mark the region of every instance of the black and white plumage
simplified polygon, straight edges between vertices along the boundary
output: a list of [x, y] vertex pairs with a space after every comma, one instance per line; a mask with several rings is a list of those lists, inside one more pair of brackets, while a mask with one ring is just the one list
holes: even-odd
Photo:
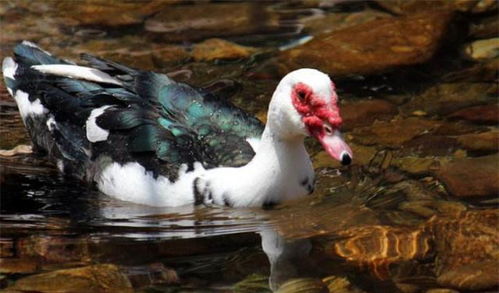
[[[327, 76], [315, 70], [303, 69], [287, 76], [288, 81], [280, 84], [271, 103], [267, 128], [258, 120], [231, 104], [220, 100], [211, 94], [174, 81], [165, 75], [137, 70], [89, 55], [81, 56], [89, 64], [83, 67], [55, 57], [26, 40], [14, 48], [14, 58], [7, 57], [3, 62], [3, 73], [7, 89], [17, 102], [19, 110], [36, 150], [47, 153], [63, 173], [94, 183], [102, 192], [119, 199], [143, 204], [161, 206], [176, 206], [193, 203], [216, 204], [235, 206], [259, 206], [297, 197], [310, 192], [314, 176], [312, 166], [303, 145], [303, 138], [307, 135], [320, 136], [315, 124], [306, 121], [315, 114], [327, 121], [314, 107], [307, 113], [302, 106], [313, 105], [312, 100], [301, 105], [300, 99], [291, 100], [301, 74], [315, 96], [324, 95], [323, 109], [336, 107], [334, 87]], [[340, 159], [351, 158], [351, 152], [335, 130], [335, 134], [318, 138], [322, 142], [331, 140], [335, 148], [341, 147]], [[325, 121], [324, 129], [331, 131], [340, 126]], [[280, 91], [288, 91], [288, 102], [275, 95]]]

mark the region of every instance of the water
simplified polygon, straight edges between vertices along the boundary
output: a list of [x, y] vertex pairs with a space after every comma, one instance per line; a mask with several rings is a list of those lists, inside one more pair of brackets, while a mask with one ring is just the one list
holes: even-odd
[[[108, 289], [121, 292], [270, 292], [395, 292], [421, 292], [442, 287], [460, 291], [493, 292], [497, 287], [498, 250], [497, 169], [497, 54], [492, 44], [476, 43], [498, 37], [493, 21], [498, 12], [491, 1], [472, 1], [452, 7], [437, 1], [408, 1], [405, 6], [382, 1], [208, 2], [29, 1], [0, 2], [0, 21], [3, 27], [0, 58], [10, 55], [15, 44], [25, 38], [60, 56], [75, 60], [82, 51], [137, 67], [169, 74], [176, 79], [214, 92], [263, 119], [270, 96], [281, 76], [303, 60], [333, 75], [340, 96], [345, 136], [354, 150], [354, 165], [344, 168], [328, 158], [315, 141], [306, 141], [318, 176], [314, 195], [295, 203], [286, 203], [271, 210], [210, 207], [155, 208], [117, 201], [100, 194], [95, 188], [63, 176], [45, 158], [30, 154], [0, 157], [0, 288], [48, 292], [59, 290], [86, 292]], [[30, 142], [15, 106], [2, 84], [0, 88], [0, 148], [7, 149]], [[383, 32], [398, 29], [392, 22], [419, 15], [430, 17], [442, 9], [456, 12], [441, 37], [432, 37], [432, 33], [420, 32], [409, 22], [403, 25], [402, 43]], [[366, 44], [354, 37], [367, 30], [392, 47], [379, 51], [374, 38]], [[203, 41], [215, 37], [252, 48], [237, 49], [216, 42], [217, 53]], [[323, 43], [321, 52], [313, 43], [335, 33], [334, 43]], [[416, 61], [430, 50], [432, 58]], [[329, 50], [338, 43], [348, 50]], [[433, 24], [449, 16], [440, 15], [429, 23]], [[354, 61], [359, 50], [366, 50], [360, 60]], [[467, 53], [472, 45], [481, 55]], [[68, 277], [76, 268], [80, 277]], [[406, 57], [414, 49], [421, 54]], [[354, 29], [367, 23], [359, 32]], [[344, 70], [336, 64], [347, 64]]]

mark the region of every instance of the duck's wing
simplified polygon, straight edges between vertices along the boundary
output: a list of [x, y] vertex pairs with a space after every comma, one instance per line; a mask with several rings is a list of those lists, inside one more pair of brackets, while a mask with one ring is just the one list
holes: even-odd
[[[45, 126], [65, 160], [76, 160], [74, 156], [92, 161], [102, 158], [109, 158], [120, 163], [137, 162], [156, 174], [163, 174], [171, 179], [177, 175], [180, 167], [185, 164], [191, 170], [197, 161], [207, 168], [222, 166], [240, 166], [246, 164], [255, 155], [247, 139], [260, 137], [263, 127], [261, 122], [233, 105], [183, 83], [178, 83], [162, 74], [136, 70], [114, 62], [87, 55], [82, 56], [90, 65], [86, 67], [73, 65], [69, 62], [54, 57], [31, 44], [22, 43], [15, 48], [15, 73], [5, 78], [7, 86], [15, 97], [21, 91], [27, 94], [31, 105], [38, 100], [43, 109], [43, 120], [32, 129], [38, 131]], [[42, 148], [48, 148], [44, 137], [41, 143]], [[31, 118], [31, 114], [24, 113], [24, 117]], [[30, 130], [32, 138], [38, 134]]]

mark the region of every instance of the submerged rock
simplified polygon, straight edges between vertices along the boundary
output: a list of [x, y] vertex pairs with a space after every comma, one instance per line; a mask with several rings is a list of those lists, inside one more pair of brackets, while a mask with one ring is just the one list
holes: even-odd
[[469, 134], [463, 135], [458, 137], [457, 140], [461, 145], [465, 149], [470, 151], [483, 152], [495, 152], [499, 151], [499, 130], [490, 131], [481, 133], [473, 134]]
[[341, 113], [343, 120], [343, 129], [350, 130], [358, 127], [370, 125], [376, 120], [389, 120], [398, 113], [397, 107], [393, 104], [387, 101], [379, 99], [374, 99], [370, 100], [361, 100], [353, 102], [348, 102], [341, 105]]
[[9, 289], [24, 291], [49, 292], [133, 292], [132, 285], [126, 276], [117, 266], [109, 264], [103, 264], [71, 269], [64, 269], [30, 276], [17, 280]]
[[0, 258], [0, 273], [5, 274], [18, 274], [18, 273], [22, 274], [33, 273], [37, 271], [40, 267], [39, 263], [36, 259], [32, 258], [12, 258]]
[[305, 31], [313, 35], [317, 35], [337, 31], [358, 25], [364, 23], [379, 19], [388, 18], [392, 17], [390, 14], [370, 9], [368, 9], [358, 12], [351, 12], [347, 13], [337, 12], [329, 13], [321, 16], [317, 16], [303, 21], [305, 27]]
[[436, 260], [436, 270], [437, 280], [440, 285], [446, 287], [452, 287], [461, 290], [482, 290], [492, 288], [499, 285], [499, 280], [497, 277], [497, 269], [499, 265], [499, 233], [497, 229], [497, 224], [499, 220], [499, 211], [496, 209], [486, 210], [466, 211], [453, 216], [434, 217], [427, 224], [427, 231], [434, 235], [435, 250], [437, 255]]
[[21, 154], [28, 154], [32, 153], [32, 146], [28, 145], [18, 145], [12, 149], [6, 150], [4, 150], [0, 149], [0, 156], [7, 157], [15, 156]]
[[[328, 245], [326, 250], [331, 256], [343, 258], [352, 265], [370, 268], [372, 273], [381, 278], [386, 278], [391, 275], [390, 264], [404, 264], [412, 260], [410, 277], [417, 281], [419, 273], [426, 274], [423, 263], [434, 262], [435, 270], [430, 272], [441, 287], [455, 288], [461, 290], [481, 290], [493, 288], [498, 285], [497, 270], [499, 263], [499, 233], [496, 226], [499, 219], [499, 213], [498, 209], [480, 210], [464, 210], [455, 206], [449, 209], [446, 203], [445, 208], [420, 225], [412, 228], [375, 225], [353, 228], [338, 233], [341, 238]], [[425, 260], [419, 267], [417, 260]], [[418, 268], [422, 268], [423, 272], [418, 272]], [[432, 276], [422, 276], [428, 279]], [[404, 283], [411, 283], [407, 279]]]
[[424, 259], [428, 257], [430, 252], [431, 246], [429, 235], [420, 229], [416, 228], [400, 228], [389, 226], [376, 225], [349, 229], [338, 234], [345, 239], [337, 241], [328, 251], [329, 255], [342, 258], [351, 263], [356, 265], [369, 267], [374, 274], [381, 279], [386, 279], [389, 275], [389, 264], [418, 259]]
[[431, 58], [437, 49], [444, 34], [452, 18], [452, 13], [445, 11], [432, 11], [405, 17], [382, 19], [372, 21], [342, 30], [319, 36], [301, 46], [281, 53], [281, 60], [291, 69], [306, 67], [313, 67], [335, 75], [360, 74], [368, 74], [385, 71], [400, 66], [417, 64], [425, 62]]
[[358, 128], [353, 131], [354, 140], [362, 144], [371, 145], [383, 145], [395, 148], [399, 147], [404, 143], [424, 133], [430, 132], [441, 125], [440, 121], [429, 120], [413, 117], [399, 120], [393, 120], [389, 122], [381, 121], [377, 121], [371, 126]]
[[257, 51], [255, 48], [243, 46], [227, 41], [220, 39], [212, 38], [195, 45], [194, 46], [192, 53], [193, 58], [198, 61], [212, 61], [218, 59], [234, 59], [247, 58]]
[[477, 23], [472, 23], [470, 27], [470, 35], [475, 38], [487, 38], [499, 36], [499, 21], [498, 16], [494, 15], [492, 16], [480, 19]]
[[420, 0], [377, 0], [378, 5], [396, 14], [408, 14], [423, 11], [439, 9], [448, 9], [466, 12], [480, 13], [494, 9], [494, 4], [495, 0]]
[[197, 40], [209, 37], [216, 37], [236, 35], [241, 35], [259, 32], [263, 30], [274, 31], [278, 29], [279, 25], [279, 21], [278, 17], [270, 12], [268, 8], [258, 3], [245, 2], [247, 3], [197, 3], [194, 5], [182, 5], [171, 7], [160, 12], [147, 20], [145, 24], [145, 29], [150, 32], [156, 33], [160, 33], [162, 38], [175, 41], [190, 40]]
[[238, 293], [247, 293], [260, 292], [264, 293], [273, 291], [269, 287], [269, 283], [268, 276], [265, 276], [257, 274], [252, 274], [247, 277], [234, 285], [233, 292]]
[[441, 159], [434, 157], [419, 157], [410, 156], [406, 157], [395, 158], [391, 163], [394, 166], [405, 172], [415, 175], [424, 175], [429, 174], [439, 168]]
[[151, 1], [149, 0], [137, 2], [89, 0], [83, 1], [62, 1], [57, 3], [57, 8], [61, 11], [71, 11], [68, 16], [77, 21], [79, 25], [96, 26], [106, 26], [115, 27], [131, 25], [142, 23], [146, 17], [158, 12], [164, 7], [175, 3], [175, 0], [167, 0]]
[[499, 36], [498, 38], [494, 38], [482, 40], [478, 40], [473, 42], [469, 44], [465, 47], [465, 54], [468, 58], [479, 61], [489, 59], [493, 59], [499, 56]]
[[447, 163], [442, 165], [440, 169], [436, 174], [439, 180], [441, 180], [450, 194], [457, 197], [464, 198], [495, 196], [499, 193], [499, 174], [497, 171], [497, 167], [499, 163], [499, 155], [492, 155], [475, 158], [468, 158], [456, 159]]
[[334, 276], [330, 276], [323, 279], [322, 282], [326, 284], [329, 292], [332, 293], [363, 293], [366, 292], [358, 288], [353, 284], [351, 283], [349, 279], [345, 277]]
[[497, 94], [498, 88], [497, 84], [491, 83], [443, 83], [429, 88], [419, 95], [415, 96], [411, 101], [401, 107], [402, 112], [409, 114], [417, 110], [422, 110], [430, 115], [447, 114], [454, 112], [463, 108], [482, 104], [494, 101], [494, 96]]
[[452, 119], [460, 119], [465, 120], [476, 123], [491, 124], [495, 125], [499, 123], [499, 104], [491, 104], [487, 105], [484, 105], [471, 107], [462, 109], [451, 114], [448, 117]]
[[293, 279], [287, 282], [280, 286], [276, 293], [327, 293], [328, 291], [326, 286], [320, 279], [304, 278], [298, 279]]

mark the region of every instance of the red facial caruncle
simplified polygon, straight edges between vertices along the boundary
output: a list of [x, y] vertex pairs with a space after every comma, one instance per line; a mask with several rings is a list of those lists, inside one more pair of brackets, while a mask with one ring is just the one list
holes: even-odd
[[339, 131], [342, 121], [337, 104], [338, 100], [334, 85], [331, 81], [331, 95], [329, 99], [322, 97], [315, 93], [311, 87], [303, 83], [298, 83], [293, 87], [291, 97], [293, 105], [302, 118], [302, 120], [310, 134], [320, 141], [326, 151], [334, 158], [342, 162], [342, 164], [350, 164], [352, 157], [352, 152], [348, 145], [342, 139]]
[[341, 126], [342, 122], [337, 105], [337, 97], [334, 84], [331, 84], [332, 90], [332, 95], [330, 98], [330, 103], [326, 103], [325, 99], [322, 98], [315, 94], [311, 87], [303, 83], [297, 83], [292, 90], [292, 102], [298, 113], [302, 116], [302, 120], [306, 126], [311, 135], [315, 135], [324, 134], [324, 122], [327, 122], [332, 128], [337, 129]]

